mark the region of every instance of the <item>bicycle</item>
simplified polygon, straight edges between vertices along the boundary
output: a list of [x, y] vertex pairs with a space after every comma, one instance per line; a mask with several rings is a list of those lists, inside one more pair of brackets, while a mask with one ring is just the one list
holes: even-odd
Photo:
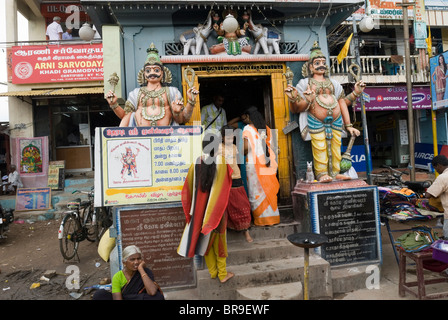
[[82, 201], [79, 197], [67, 204], [68, 211], [66, 211], [58, 231], [58, 236], [60, 244], [60, 250], [63, 257], [67, 260], [73, 259], [77, 253], [80, 242], [86, 240], [93, 242], [98, 241], [107, 228], [112, 224], [112, 221], [109, 208], [94, 208], [94, 192], [92, 187], [92, 191], [87, 191], [75, 190], [72, 194], [79, 193], [85, 194], [89, 197], [87, 201]]

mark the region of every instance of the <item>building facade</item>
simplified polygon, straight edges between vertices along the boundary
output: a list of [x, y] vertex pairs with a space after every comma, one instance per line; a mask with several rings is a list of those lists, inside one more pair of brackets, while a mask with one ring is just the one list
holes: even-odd
[[[185, 94], [188, 86], [184, 71], [189, 66], [196, 74], [195, 85], [200, 89], [200, 100], [197, 104], [191, 121], [200, 121], [200, 108], [210, 103], [214, 93], [223, 92], [226, 97], [225, 109], [229, 121], [249, 105], [257, 105], [271, 128], [277, 129], [280, 191], [281, 204], [287, 204], [296, 181], [304, 177], [307, 162], [312, 160], [310, 144], [301, 139], [299, 130], [286, 131], [290, 123], [298, 122], [298, 116], [290, 113], [287, 99], [284, 93], [286, 82], [284, 74], [289, 67], [294, 73], [293, 85], [302, 77], [302, 67], [307, 60], [311, 46], [317, 41], [331, 61], [331, 76], [344, 84], [349, 92], [353, 83], [347, 68], [353, 58], [350, 54], [340, 66], [335, 62], [335, 58], [352, 29], [349, 17], [364, 5], [364, 1], [304, 1], [300, 0], [267, 2], [258, 1], [229, 3], [225, 1], [206, 2], [128, 1], [106, 1], [83, 0], [72, 2], [7, 0], [7, 25], [14, 25], [17, 9], [30, 20], [30, 40], [37, 41], [24, 44], [18, 43], [12, 32], [7, 40], [16, 46], [49, 45], [44, 39], [46, 26], [56, 14], [62, 16], [64, 30], [77, 16], [80, 22], [71, 42], [60, 42], [58, 46], [96, 45], [102, 48], [102, 79], [87, 78], [82, 81], [65, 81], [9, 84], [11, 138], [49, 136], [50, 160], [65, 160], [68, 171], [94, 171], [93, 155], [94, 127], [118, 126], [119, 120], [109, 108], [103, 94], [113, 87], [109, 82], [110, 75], [116, 74], [120, 80], [114, 88], [123, 106], [129, 92], [139, 86], [138, 75], [146, 58], [147, 48], [153, 43], [158, 50], [162, 61], [172, 72], [171, 85], [178, 87]], [[403, 26], [399, 19], [375, 19], [378, 28], [369, 33], [358, 33], [365, 45], [361, 47], [362, 77], [368, 84], [368, 89], [388, 91], [391, 87], [399, 95], [405, 95], [405, 85], [403, 54]], [[368, 110], [367, 115], [371, 153], [375, 166], [385, 163], [400, 166], [405, 166], [410, 156], [405, 141], [406, 109], [395, 103], [396, 110]], [[221, 23], [229, 12], [236, 16], [240, 27], [249, 19], [265, 33], [247, 29], [246, 36], [252, 51], [239, 54], [216, 54], [205, 51], [220, 43], [212, 25]], [[426, 100], [416, 112], [416, 142], [430, 144], [432, 140], [430, 106]], [[429, 74], [420, 62], [421, 56], [413, 53], [413, 83], [423, 96], [429, 91]], [[86, 21], [97, 28], [97, 38], [86, 42], [79, 38], [79, 28]], [[446, 144], [446, 114], [438, 111], [437, 118], [439, 144]], [[432, 30], [436, 50], [442, 50], [444, 27], [438, 21]], [[354, 109], [352, 117], [361, 129], [360, 109]], [[74, 126], [78, 143], [71, 146], [68, 138]], [[363, 136], [354, 142], [360, 151], [359, 162], [362, 162]], [[65, 13], [70, 4], [79, 8]], [[268, 51], [264, 52], [263, 41], [266, 41]], [[444, 12], [440, 7], [435, 12]], [[201, 50], [196, 52], [196, 43]], [[356, 170], [363, 171], [362, 165]]]

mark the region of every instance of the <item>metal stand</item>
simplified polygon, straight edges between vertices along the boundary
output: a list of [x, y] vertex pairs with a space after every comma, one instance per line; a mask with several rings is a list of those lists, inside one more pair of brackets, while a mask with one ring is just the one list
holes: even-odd
[[328, 241], [327, 237], [323, 235], [312, 233], [296, 233], [288, 236], [287, 235], [287, 239], [294, 245], [300, 247], [304, 249], [304, 300], [309, 300], [309, 249], [312, 248], [318, 247], [322, 245]]

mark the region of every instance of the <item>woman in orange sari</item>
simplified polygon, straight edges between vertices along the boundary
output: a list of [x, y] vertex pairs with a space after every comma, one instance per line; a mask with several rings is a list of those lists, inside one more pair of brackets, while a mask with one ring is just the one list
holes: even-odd
[[271, 148], [273, 141], [270, 128], [266, 125], [265, 121], [256, 107], [251, 107], [242, 114], [241, 118], [246, 125], [243, 130], [244, 148], [244, 152], [246, 156], [246, 164], [248, 191], [249, 202], [250, 202], [255, 225], [262, 226], [278, 224], [280, 221], [279, 211], [277, 205], [277, 194], [279, 190], [279, 182], [276, 176], [278, 166], [275, 158], [275, 154]]

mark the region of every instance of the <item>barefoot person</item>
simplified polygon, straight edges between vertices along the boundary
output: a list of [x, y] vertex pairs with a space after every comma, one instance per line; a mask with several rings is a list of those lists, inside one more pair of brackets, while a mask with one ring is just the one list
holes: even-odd
[[204, 256], [211, 278], [218, 278], [222, 284], [227, 281], [235, 275], [227, 270], [226, 266], [227, 248], [226, 232], [227, 224], [226, 209], [232, 184], [232, 170], [222, 157], [213, 152], [217, 149], [220, 142], [216, 141], [219, 136], [212, 134], [207, 134], [203, 142], [203, 156], [199, 157], [190, 167], [182, 191], [182, 203], [186, 219], [186, 225], [178, 249], [178, 254], [185, 257]]
[[307, 129], [301, 131], [304, 138], [309, 132], [311, 139], [312, 149], [314, 164], [314, 171], [316, 178], [319, 182], [330, 182], [334, 179], [350, 179], [350, 177], [340, 173], [342, 131], [345, 129], [350, 135], [360, 136], [360, 131], [351, 125], [347, 104], [354, 102], [364, 89], [364, 85], [362, 81], [355, 83], [355, 90], [345, 97], [342, 86], [337, 82], [327, 76], [328, 67], [326, 63], [326, 58], [316, 43], [311, 50], [310, 57], [306, 65], [307, 69], [307, 78], [301, 79], [295, 88], [291, 84], [286, 88], [285, 92], [289, 99], [291, 112], [295, 113], [303, 113], [304, 117], [301, 115], [301, 119], [305, 119], [307, 123]]
[[153, 44], [151, 44], [144, 67], [139, 74], [139, 83], [145, 85], [131, 91], [126, 102], [124, 109], [119, 106], [117, 102], [118, 98], [113, 91], [109, 91], [106, 97], [110, 107], [121, 120], [120, 127], [151, 126], [166, 126], [178, 124], [184, 124], [190, 120], [196, 101], [196, 97], [200, 92], [193, 87], [187, 90], [187, 103], [185, 104], [183, 100], [182, 95], [178, 88], [166, 85], [171, 81], [171, 74], [168, 68], [164, 67], [158, 55], [158, 51]]

